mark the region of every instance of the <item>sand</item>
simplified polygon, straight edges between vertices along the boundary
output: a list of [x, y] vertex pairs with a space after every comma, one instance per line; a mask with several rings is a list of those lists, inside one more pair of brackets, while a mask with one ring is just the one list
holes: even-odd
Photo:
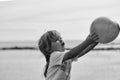
[[[43, 56], [39, 51], [33, 50], [7, 50], [5, 51], [0, 51], [0, 80], [44, 80], [43, 72], [44, 64], [45, 66], [45, 61]], [[71, 80], [120, 80], [120, 51], [116, 51], [118, 50], [114, 51], [92, 51], [82, 57], [78, 59], [78, 61], [73, 63], [72, 66], [71, 76]]]

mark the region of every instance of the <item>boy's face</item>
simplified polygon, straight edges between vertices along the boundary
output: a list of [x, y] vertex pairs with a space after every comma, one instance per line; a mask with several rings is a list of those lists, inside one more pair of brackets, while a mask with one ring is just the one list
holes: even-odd
[[61, 38], [56, 41], [57, 42], [52, 42], [52, 49], [55, 51], [64, 51], [65, 49], [65, 44]]

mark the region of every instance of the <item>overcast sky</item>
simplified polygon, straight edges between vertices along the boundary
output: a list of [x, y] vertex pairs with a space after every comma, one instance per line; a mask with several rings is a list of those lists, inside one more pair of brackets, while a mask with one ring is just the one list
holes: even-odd
[[[103, 16], [109, 17], [111, 19], [119, 23], [120, 19], [120, 0], [0, 0], [0, 41], [19, 40], [38, 40], [41, 35], [45, 32], [52, 29], [57, 30], [60, 32], [64, 40], [65, 39], [85, 39], [89, 33], [89, 31], [91, 23], [95, 18]], [[120, 35], [118, 38], [119, 39]]]

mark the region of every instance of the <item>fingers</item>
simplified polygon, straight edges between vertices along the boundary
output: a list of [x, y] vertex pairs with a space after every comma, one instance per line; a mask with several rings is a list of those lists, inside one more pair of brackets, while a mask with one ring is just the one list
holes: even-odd
[[95, 32], [91, 34], [91, 39], [96, 42], [97, 40], [98, 42], [99, 37]]
[[94, 38], [92, 39], [97, 38], [98, 38], [98, 35], [95, 33], [94, 32], [91, 36], [91, 38]]

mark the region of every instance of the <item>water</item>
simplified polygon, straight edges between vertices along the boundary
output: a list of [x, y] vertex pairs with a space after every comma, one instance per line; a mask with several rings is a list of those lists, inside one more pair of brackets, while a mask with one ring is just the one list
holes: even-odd
[[[14, 46], [21, 47], [33, 47], [38, 48], [38, 41], [5, 41], [7, 42], [4, 41], [2, 42], [0, 42], [0, 48], [7, 47], [16, 47]], [[82, 42], [84, 41], [82, 40], [65, 40], [65, 47], [67, 48], [71, 48], [76, 46]], [[120, 47], [120, 41], [116, 41], [106, 44], [100, 44], [95, 47], [100, 48], [102, 47], [103, 48], [109, 47], [118, 48]]]
[[[44, 80], [43, 72], [44, 68], [45, 62], [44, 56], [42, 54], [39, 50], [0, 50], [0, 80]], [[78, 61], [77, 62], [73, 62], [72, 67], [71, 76], [71, 80], [120, 80], [120, 50], [103, 50], [105, 51], [100, 50], [98, 51], [91, 51], [87, 54], [78, 59]], [[31, 44], [20, 43], [19, 46], [31, 46]], [[10, 44], [12, 44], [12, 46], [18, 46], [18, 44], [17, 42], [16, 44], [8, 43], [10, 48]], [[99, 45], [99, 47], [101, 46], [105, 47], [104, 46], [110, 47], [108, 46], [114, 46], [109, 44], [107, 45]], [[32, 43], [32, 46], [36, 46], [37, 48], [37, 45], [35, 44], [33, 45]], [[120, 47], [117, 45], [117, 46], [113, 45], [116, 47]], [[2, 43], [5, 46], [3, 47], [7, 46], [7, 44], [5, 45]], [[76, 46], [74, 45], [70, 44], [72, 45], [70, 46]], [[73, 44], [75, 44], [74, 42]], [[25, 45], [22, 45], [23, 44]]]

